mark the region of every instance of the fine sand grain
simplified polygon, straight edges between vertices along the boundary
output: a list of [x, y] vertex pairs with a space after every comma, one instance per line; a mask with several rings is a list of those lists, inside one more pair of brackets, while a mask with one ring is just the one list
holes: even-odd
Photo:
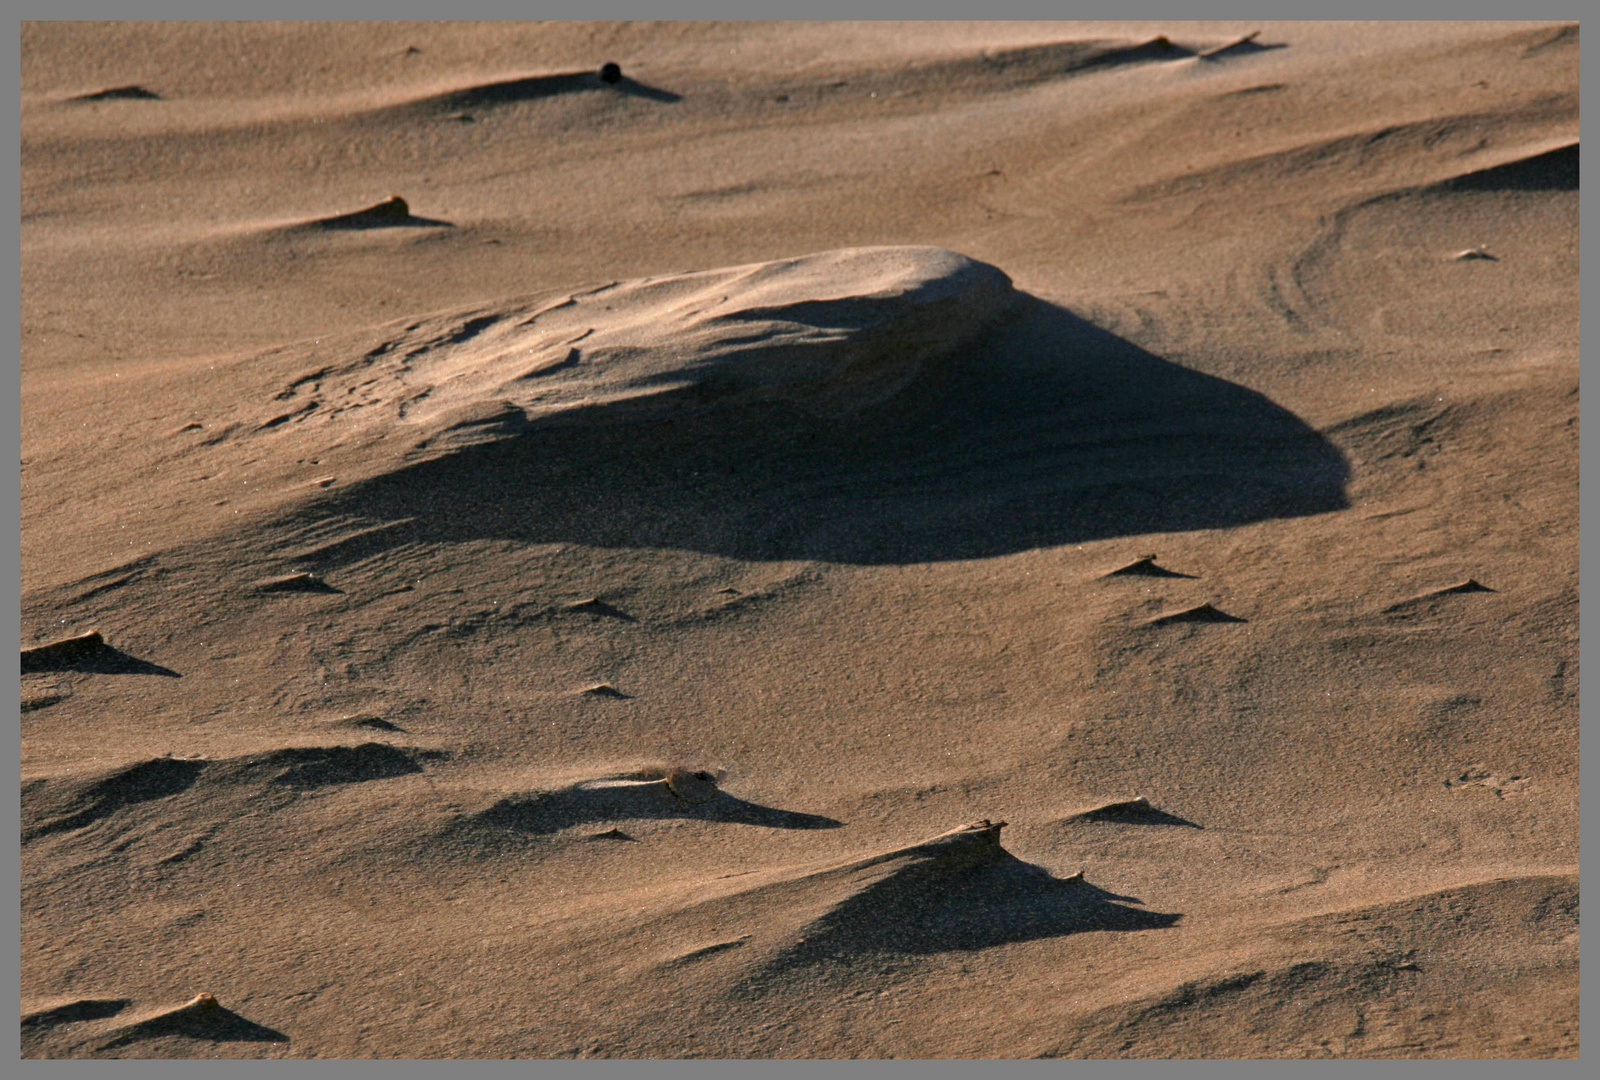
[[55, 22], [21, 27], [21, 1032], [24, 1057], [1574, 1057], [1578, 1056], [1578, 25], [1530, 23], [223, 24]]

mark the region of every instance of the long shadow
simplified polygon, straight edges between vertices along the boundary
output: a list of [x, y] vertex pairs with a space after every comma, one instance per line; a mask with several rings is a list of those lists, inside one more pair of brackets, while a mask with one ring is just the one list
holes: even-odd
[[207, 763], [198, 760], [155, 758], [124, 767], [86, 781], [62, 784], [36, 783], [25, 786], [22, 797], [23, 840], [56, 832], [80, 828], [113, 814], [124, 807], [168, 797], [186, 791], [197, 782]]
[[669, 103], [681, 100], [681, 95], [641, 83], [624, 75], [613, 82], [604, 81], [595, 71], [580, 71], [526, 77], [481, 85], [454, 91], [429, 99], [429, 103], [448, 109], [467, 109], [537, 100], [573, 93], [608, 91]]
[[31, 655], [23, 654], [20, 668], [24, 672], [63, 672], [68, 671], [97, 674], [124, 674], [151, 675], [180, 678], [180, 673], [155, 663], [137, 658], [110, 645], [101, 643], [68, 655], [44, 653]]
[[929, 371], [891, 401], [842, 419], [823, 419], [779, 403], [665, 421], [562, 429], [530, 427], [502, 442], [468, 448], [332, 494], [288, 527], [333, 514], [392, 524], [359, 541], [322, 551], [324, 569], [405, 544], [509, 540], [532, 544], [574, 542], [597, 547], [690, 549], [750, 560], [810, 559], [863, 565], [965, 559], [1133, 534], [1207, 529], [1343, 509], [1349, 465], [1336, 447], [1289, 412], [1252, 390], [1163, 360], [1059, 307], [1030, 298], [981, 345]]
[[582, 786], [554, 791], [529, 793], [504, 799], [471, 819], [475, 824], [506, 832], [528, 835], [547, 835], [578, 825], [606, 821], [686, 818], [788, 829], [840, 828], [842, 823], [829, 817], [784, 810], [748, 802], [725, 792], [700, 805], [688, 805], [665, 791], [663, 785], [643, 784], [635, 786], [590, 788]]
[[131, 999], [124, 998], [80, 999], [53, 1007], [23, 1014], [20, 1023], [25, 1034], [31, 1029], [40, 1030], [62, 1025], [106, 1018], [115, 1015], [131, 1004]]
[[1066, 819], [1067, 824], [1078, 822], [1103, 823], [1149, 826], [1176, 826], [1203, 829], [1200, 824], [1155, 807], [1139, 808], [1123, 805], [1114, 805], [1086, 811]]
[[975, 950], [1018, 942], [1084, 932], [1145, 930], [1169, 927], [1181, 919], [1181, 914], [1152, 912], [1128, 905], [1139, 903], [1079, 880], [1060, 879], [1007, 853], [997, 860], [955, 873], [931, 873], [914, 878], [890, 881], [852, 896], [808, 928], [805, 939], [789, 956], [801, 962], [844, 957], [858, 952], [926, 953]]
[[273, 785], [304, 790], [418, 774], [424, 770], [423, 763], [447, 757], [444, 751], [415, 749], [373, 742], [352, 746], [292, 747], [227, 759], [208, 760], [161, 757], [138, 762], [101, 775], [74, 781], [35, 781], [23, 787], [21, 802], [24, 840], [83, 827], [113, 815], [124, 808], [180, 794], [202, 782], [208, 785]]
[[117, 1048], [143, 1040], [174, 1036], [212, 1042], [289, 1042], [289, 1037], [284, 1033], [253, 1021], [221, 1005], [216, 1005], [207, 1010], [187, 1009], [147, 1020], [132, 1026], [103, 1045], [102, 1050]]
[[1501, 165], [1464, 174], [1436, 185], [1441, 189], [1459, 191], [1491, 191], [1528, 190], [1579, 191], [1579, 145], [1574, 143]]

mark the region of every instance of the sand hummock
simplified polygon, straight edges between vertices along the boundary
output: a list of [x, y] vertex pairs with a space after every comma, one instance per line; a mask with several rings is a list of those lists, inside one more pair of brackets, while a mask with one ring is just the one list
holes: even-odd
[[1579, 24], [1536, 22], [1265, 22], [24, 22], [20, 44], [20, 1030], [24, 1057], [439, 1059], [1576, 1058], [1579, 1054]]

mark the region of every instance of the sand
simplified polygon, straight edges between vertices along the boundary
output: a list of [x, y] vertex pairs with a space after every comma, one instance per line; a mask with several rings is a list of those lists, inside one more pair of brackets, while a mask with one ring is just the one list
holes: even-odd
[[24, 24], [22, 28], [21, 1029], [25, 1057], [1574, 1057], [1578, 1055], [1578, 29], [1576, 24]]

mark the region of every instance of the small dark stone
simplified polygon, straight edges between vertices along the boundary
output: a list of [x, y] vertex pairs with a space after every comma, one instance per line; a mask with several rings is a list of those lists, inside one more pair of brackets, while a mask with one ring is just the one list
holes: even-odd
[[601, 80], [609, 84], [614, 84], [620, 81], [622, 74], [620, 66], [614, 62], [606, 62], [601, 67], [599, 71], [599, 76]]

